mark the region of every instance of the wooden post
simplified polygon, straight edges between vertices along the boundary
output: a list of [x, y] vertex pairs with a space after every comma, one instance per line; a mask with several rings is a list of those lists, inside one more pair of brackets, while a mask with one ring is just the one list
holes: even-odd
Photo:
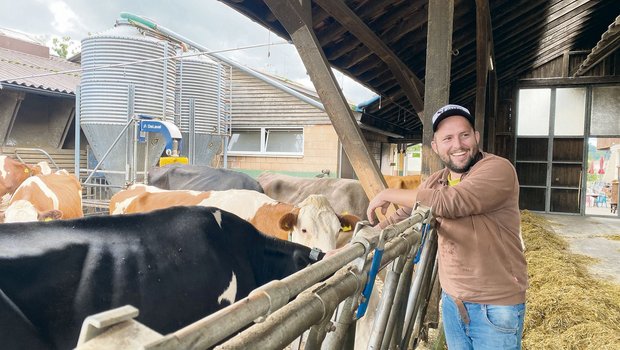
[[486, 103], [486, 90], [487, 86], [490, 51], [489, 44], [489, 33], [490, 27], [488, 24], [490, 20], [490, 14], [488, 0], [476, 0], [476, 38], [477, 52], [476, 57], [477, 61], [476, 66], [476, 78], [477, 82], [476, 86], [475, 111], [475, 129], [479, 131], [480, 135], [480, 145], [484, 145], [484, 134]]
[[453, 17], [454, 11], [454, 0], [429, 1], [426, 65], [426, 77], [432, 77], [432, 79], [426, 79], [425, 84], [423, 136], [422, 163], [422, 179], [426, 178], [432, 173], [442, 168], [440, 160], [431, 149], [431, 143], [433, 135], [432, 126], [432, 116], [439, 108], [448, 103], [449, 99], [452, 50]]
[[325, 56], [324, 52], [313, 31], [308, 7], [303, 7], [298, 0], [264, 0], [265, 3], [287, 31], [296, 47], [329, 117], [347, 155], [368, 197], [373, 198], [377, 193], [386, 188], [386, 183], [381, 174], [377, 163], [371, 155], [367, 144], [348, 104], [341, 91]]

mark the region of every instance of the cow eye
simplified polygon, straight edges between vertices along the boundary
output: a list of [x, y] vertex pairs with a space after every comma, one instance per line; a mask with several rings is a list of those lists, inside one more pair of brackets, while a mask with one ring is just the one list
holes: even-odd
[[303, 232], [301, 233], [307, 233], [307, 230], [305, 229], [300, 230]]

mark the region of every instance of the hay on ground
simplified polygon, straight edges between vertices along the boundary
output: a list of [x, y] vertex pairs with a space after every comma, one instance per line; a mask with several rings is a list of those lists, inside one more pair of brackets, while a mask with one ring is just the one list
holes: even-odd
[[553, 232], [548, 221], [541, 217], [524, 210], [521, 217], [523, 238], [525, 242], [530, 286], [527, 293], [527, 305], [523, 343], [523, 349], [620, 349], [620, 286], [594, 278], [587, 272], [587, 265], [597, 260], [585, 256], [574, 254], [569, 251], [567, 242]]

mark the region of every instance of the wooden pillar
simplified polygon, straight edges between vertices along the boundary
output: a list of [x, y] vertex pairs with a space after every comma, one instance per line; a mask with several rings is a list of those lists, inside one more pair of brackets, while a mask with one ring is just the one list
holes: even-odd
[[426, 77], [434, 77], [425, 81], [423, 142], [422, 157], [422, 179], [426, 178], [432, 173], [442, 168], [440, 160], [432, 150], [431, 143], [433, 135], [432, 126], [432, 115], [441, 107], [449, 102], [452, 49], [453, 18], [454, 10], [454, 0], [429, 0], [426, 63]]
[[321, 100], [346, 153], [368, 197], [372, 198], [379, 192], [387, 186], [381, 174], [377, 163], [371, 155], [367, 144], [349, 106], [344, 97], [333, 74], [322, 48], [312, 29], [310, 8], [304, 5], [298, 0], [264, 0], [275, 16], [286, 29], [295, 45]]
[[476, 0], [476, 41], [477, 49], [476, 60], [476, 78], [475, 119], [475, 128], [480, 132], [480, 145], [484, 145], [484, 129], [485, 125], [486, 99], [490, 50], [489, 44], [490, 14], [489, 6], [487, 0]]

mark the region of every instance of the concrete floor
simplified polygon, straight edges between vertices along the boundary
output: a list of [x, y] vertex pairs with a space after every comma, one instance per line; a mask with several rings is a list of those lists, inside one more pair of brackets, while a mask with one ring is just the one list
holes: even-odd
[[589, 267], [592, 274], [606, 280], [620, 284], [620, 241], [607, 239], [606, 236], [620, 235], [620, 218], [614, 217], [578, 216], [569, 215], [540, 214], [548, 220], [549, 220], [555, 232], [563, 237], [569, 242], [571, 251], [598, 259], [600, 261], [594, 264]]

